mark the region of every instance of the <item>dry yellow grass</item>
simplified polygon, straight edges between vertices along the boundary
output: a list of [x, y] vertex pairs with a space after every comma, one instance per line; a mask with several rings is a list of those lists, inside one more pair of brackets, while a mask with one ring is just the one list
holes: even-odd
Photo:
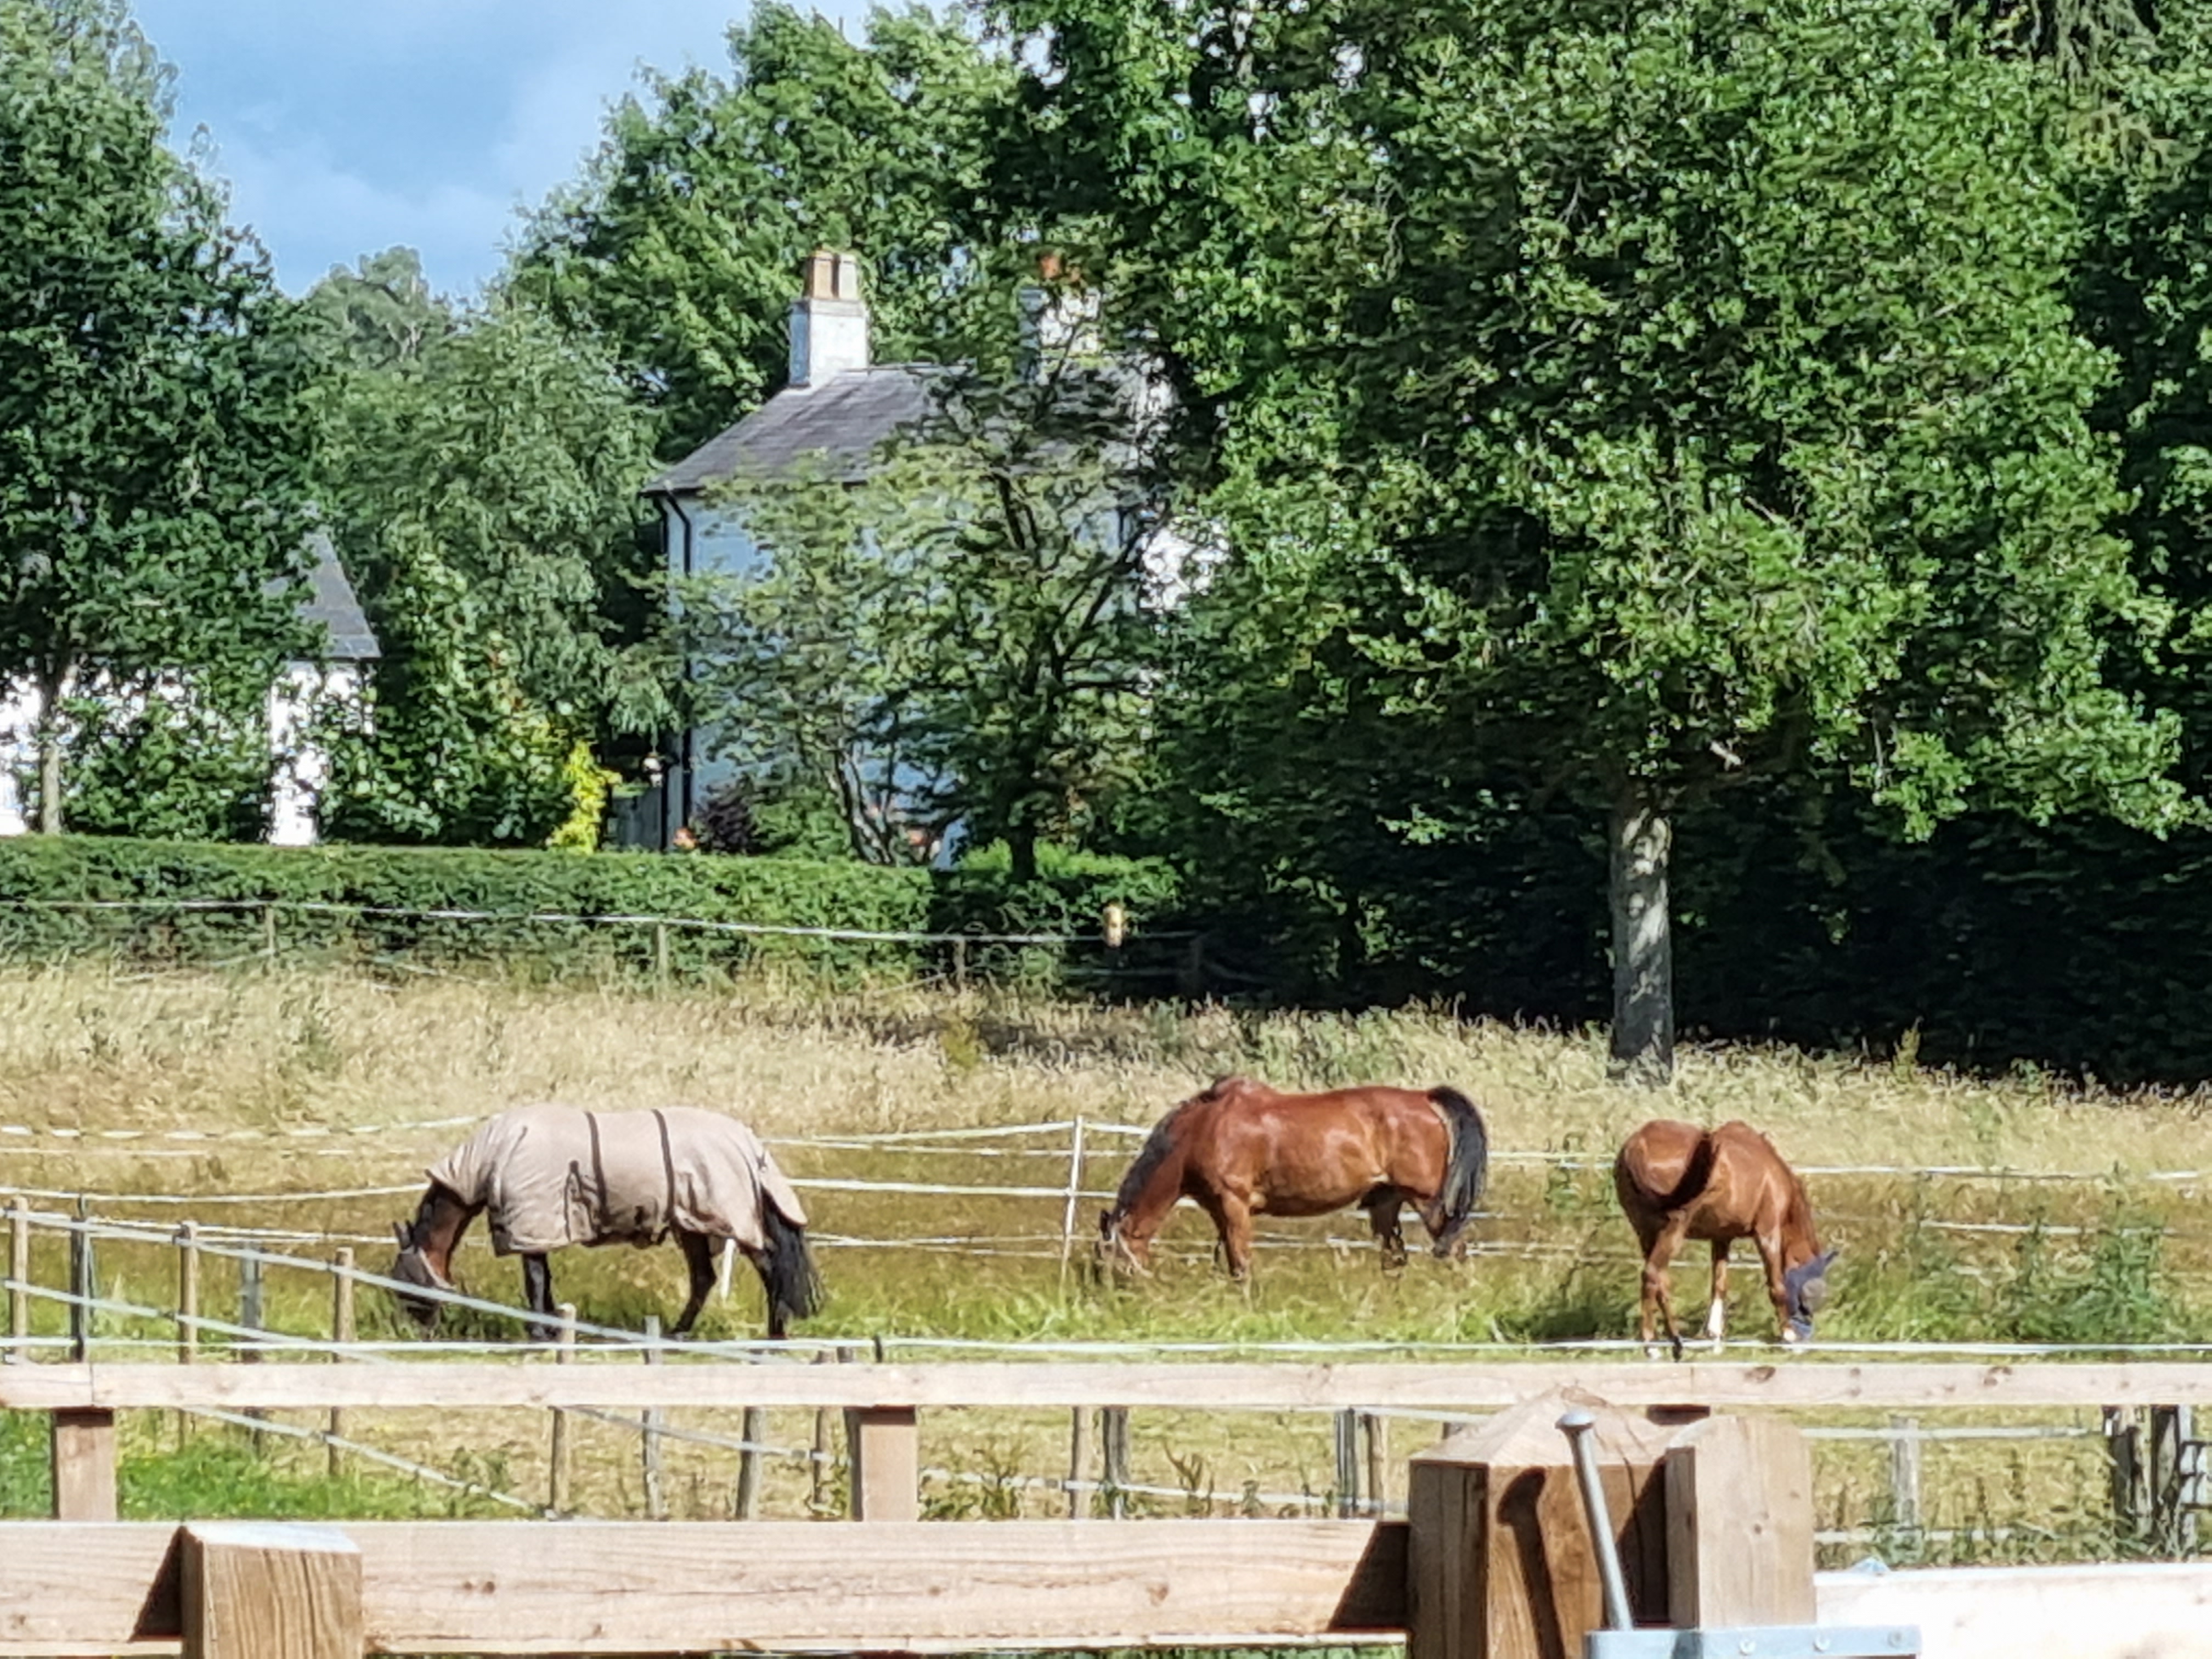
[[1710, 1122], [1741, 1116], [1771, 1133], [1795, 1159], [2132, 1170], [2212, 1164], [2212, 1121], [2205, 1096], [2077, 1091], [2040, 1077], [1985, 1079], [1784, 1049], [1691, 1048], [1673, 1090], [1661, 1097], [1609, 1083], [1597, 1037], [1522, 1030], [1437, 1012], [1248, 1016], [1223, 1010], [1106, 1009], [1039, 1000], [954, 997], [908, 987], [840, 995], [769, 983], [657, 996], [629, 988], [478, 982], [444, 977], [398, 981], [340, 973], [136, 975], [77, 968], [0, 973], [0, 1120], [40, 1127], [110, 1128], [349, 1127], [485, 1111], [522, 1101], [558, 1098], [592, 1107], [689, 1098], [727, 1107], [775, 1133], [963, 1126], [1074, 1114], [1142, 1123], [1213, 1074], [1243, 1068], [1292, 1088], [1362, 1078], [1457, 1083], [1484, 1103], [1498, 1148], [1604, 1147], [1655, 1110]]
[[[596, 1108], [690, 1101], [734, 1111], [773, 1136], [823, 1136], [1068, 1119], [1142, 1126], [1214, 1074], [1243, 1070], [1291, 1088], [1363, 1079], [1458, 1085], [1481, 1101], [1499, 1152], [1581, 1152], [1601, 1164], [1624, 1132], [1650, 1115], [1755, 1122], [1796, 1162], [2113, 1172], [2112, 1182], [1935, 1184], [1869, 1175], [1816, 1181], [1814, 1200], [1850, 1267], [1828, 1328], [1844, 1337], [1972, 1334], [1957, 1309], [1923, 1317], [1930, 1277], [1993, 1288], [2021, 1283], [2018, 1234], [1929, 1231], [1920, 1211], [1951, 1222], [2103, 1225], [2119, 1210], [2170, 1224], [2166, 1267], [2190, 1276], [2209, 1265], [2193, 1183], [2141, 1182], [2146, 1171], [2212, 1167], [2212, 1123], [2202, 1097], [2075, 1091], [2033, 1076], [1985, 1080], [1791, 1050], [1690, 1050], [1674, 1090], [1658, 1096], [1608, 1082], [1601, 1040], [1407, 1011], [1345, 1017], [1109, 1007], [902, 988], [835, 994], [799, 981], [677, 990], [302, 971], [140, 975], [74, 968], [0, 973], [0, 1122], [37, 1133], [0, 1137], [0, 1187], [200, 1195], [408, 1184], [458, 1132], [441, 1128], [295, 1139], [287, 1131], [400, 1126], [552, 1098]], [[879, 1240], [961, 1237], [964, 1249], [825, 1247], [834, 1297], [823, 1331], [995, 1337], [1480, 1339], [1623, 1334], [1633, 1300], [1633, 1266], [1604, 1173], [1505, 1163], [1494, 1174], [1486, 1244], [1540, 1252], [1380, 1276], [1367, 1249], [1291, 1249], [1289, 1239], [1357, 1238], [1356, 1218], [1276, 1230], [1249, 1296], [1212, 1277], [1201, 1225], [1185, 1218], [1163, 1279], [1133, 1295], [1060, 1294], [1053, 1203], [823, 1193], [814, 1206], [817, 1234]], [[1322, 1492], [1330, 1478], [1325, 1423], [1255, 1419], [1206, 1425], [1164, 1417], [1139, 1425], [1137, 1479], [1216, 1493]], [[2049, 1515], [2094, 1485], [2094, 1452], [2072, 1443], [1978, 1451], [1929, 1457], [1938, 1518]], [[1064, 1419], [947, 1413], [928, 1425], [925, 1456], [969, 1474], [1055, 1472], [1064, 1456]], [[785, 1158], [796, 1172], [917, 1181], [1059, 1183], [1065, 1154], [990, 1163], [883, 1152], [797, 1148]], [[557, 1261], [557, 1280], [590, 1317], [625, 1323], [675, 1298], [674, 1253], [606, 1252]], [[466, 1424], [394, 1423], [386, 1432], [435, 1462], [465, 1451], [526, 1492], [542, 1492], [543, 1423], [525, 1415]], [[406, 1200], [373, 1198], [202, 1211], [210, 1218], [380, 1236]], [[592, 1428], [584, 1496], [603, 1512], [638, 1506], [633, 1437]], [[734, 1462], [723, 1452], [671, 1447], [669, 1488], [678, 1512], [720, 1513]], [[1823, 1449], [1830, 1522], [1866, 1520], [1879, 1498], [1878, 1453]], [[103, 1288], [166, 1306], [167, 1253], [103, 1246]], [[319, 1285], [272, 1285], [278, 1324], [326, 1329]], [[504, 1300], [516, 1286], [476, 1241], [463, 1259], [471, 1287]], [[971, 1483], [932, 1489], [946, 1508], [1006, 1509], [1018, 1500]], [[772, 1509], [799, 1513], [808, 1486], [800, 1470], [779, 1465], [769, 1486]], [[756, 1329], [750, 1287], [707, 1319], [708, 1334]], [[1110, 1186], [1133, 1141], [1107, 1141], [1086, 1167], [1086, 1185]], [[1768, 1318], [1742, 1273], [1737, 1328], [1759, 1334]], [[2059, 1235], [2050, 1255], [2084, 1284], [2086, 1245]], [[160, 1139], [175, 1130], [259, 1133], [203, 1147]], [[44, 1242], [34, 1267], [44, 1283], [61, 1278], [59, 1241]], [[106, 1200], [103, 1211], [175, 1219], [177, 1209]], [[781, 1413], [771, 1437], [804, 1444], [810, 1425]], [[222, 1264], [210, 1263], [210, 1307], [231, 1292]], [[1049, 1512], [1057, 1498], [1031, 1493], [1026, 1512]], [[371, 1328], [393, 1328], [381, 1306], [364, 1310]], [[145, 1140], [100, 1140], [111, 1130], [151, 1132]]]

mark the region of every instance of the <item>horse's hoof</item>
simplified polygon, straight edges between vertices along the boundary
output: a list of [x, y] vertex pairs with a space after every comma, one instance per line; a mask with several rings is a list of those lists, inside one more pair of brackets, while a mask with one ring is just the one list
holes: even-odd
[[1658, 1361], [1665, 1357], [1664, 1350], [1656, 1342], [1647, 1342], [1644, 1346], [1644, 1354], [1647, 1360]]

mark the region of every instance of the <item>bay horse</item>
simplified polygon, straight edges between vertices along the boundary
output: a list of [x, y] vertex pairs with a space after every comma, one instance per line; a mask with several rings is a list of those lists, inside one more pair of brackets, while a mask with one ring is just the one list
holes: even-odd
[[1441, 1259], [1455, 1253], [1480, 1200], [1486, 1173], [1487, 1139], [1482, 1115], [1465, 1094], [1442, 1085], [1428, 1091], [1370, 1085], [1307, 1094], [1285, 1094], [1249, 1079], [1230, 1076], [1176, 1105], [1157, 1124], [1122, 1179], [1113, 1206], [1100, 1216], [1100, 1262], [1149, 1272], [1151, 1242], [1179, 1199], [1188, 1196], [1213, 1220], [1231, 1277], [1243, 1280], [1250, 1267], [1254, 1216], [1312, 1217], [1358, 1205], [1367, 1212], [1388, 1269], [1403, 1266], [1407, 1254], [1400, 1220], [1402, 1204], [1413, 1204]]
[[[670, 1334], [690, 1332], [715, 1280], [714, 1245], [727, 1239], [748, 1256], [764, 1286], [769, 1339], [783, 1339], [789, 1322], [818, 1312], [823, 1291], [806, 1240], [805, 1212], [789, 1182], [750, 1127], [723, 1114], [688, 1107], [606, 1114], [544, 1104], [518, 1109], [493, 1118], [434, 1167], [412, 1224], [394, 1224], [400, 1249], [388, 1276], [411, 1285], [451, 1291], [453, 1252], [476, 1217], [487, 1212], [495, 1255], [521, 1256], [525, 1298], [535, 1315], [532, 1335], [548, 1340], [556, 1309], [547, 1254], [566, 1245], [653, 1244], [673, 1234], [690, 1268], [690, 1297]], [[402, 1305], [427, 1330], [436, 1322], [436, 1302], [400, 1293]]]
[[1674, 1120], [1653, 1120], [1634, 1131], [1621, 1147], [1613, 1167], [1616, 1192], [1644, 1254], [1639, 1315], [1640, 1337], [1656, 1358], [1654, 1306], [1662, 1316], [1675, 1358], [1684, 1351], [1668, 1281], [1671, 1261], [1686, 1239], [1706, 1240], [1711, 1243], [1711, 1297], [1705, 1334], [1717, 1346], [1724, 1334], [1728, 1256], [1733, 1240], [1749, 1237], [1759, 1253], [1782, 1339], [1786, 1344], [1811, 1340], [1815, 1315], [1826, 1297], [1826, 1273], [1836, 1253], [1820, 1247], [1803, 1183], [1765, 1136], [1741, 1121], [1708, 1131]]

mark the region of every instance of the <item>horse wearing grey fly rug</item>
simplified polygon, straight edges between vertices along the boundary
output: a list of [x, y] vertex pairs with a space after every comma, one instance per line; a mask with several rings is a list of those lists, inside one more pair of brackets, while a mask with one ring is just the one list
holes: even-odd
[[[674, 1234], [690, 1269], [690, 1297], [671, 1334], [690, 1331], [714, 1283], [714, 1246], [727, 1239], [751, 1260], [767, 1296], [769, 1336], [781, 1340], [790, 1320], [814, 1315], [823, 1293], [805, 1237], [805, 1214], [790, 1183], [750, 1127], [720, 1113], [686, 1106], [606, 1114], [543, 1104], [512, 1110], [492, 1119], [427, 1172], [430, 1181], [412, 1224], [395, 1225], [401, 1249], [390, 1276], [412, 1285], [450, 1291], [452, 1252], [478, 1213], [486, 1215], [496, 1255], [522, 1256], [526, 1300], [543, 1320], [556, 1312], [547, 1255], [567, 1245], [654, 1244]], [[402, 1304], [426, 1328], [435, 1321], [436, 1303], [401, 1294]], [[532, 1326], [542, 1340], [550, 1327]]]

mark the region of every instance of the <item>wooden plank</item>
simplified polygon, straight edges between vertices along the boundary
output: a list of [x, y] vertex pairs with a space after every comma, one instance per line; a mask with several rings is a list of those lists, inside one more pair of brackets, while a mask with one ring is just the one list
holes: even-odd
[[1814, 1506], [1810, 1446], [1796, 1426], [1775, 1418], [1731, 1416], [1708, 1419], [1680, 1431], [1663, 1455], [1669, 1619], [1677, 1626], [1750, 1626], [1808, 1624], [1814, 1621]]
[[52, 1415], [50, 1428], [52, 1514], [57, 1520], [79, 1522], [113, 1521], [118, 1516], [115, 1419], [112, 1410], [58, 1410]]
[[917, 1414], [910, 1407], [852, 1411], [848, 1418], [852, 1519], [866, 1522], [912, 1522], [919, 1519], [919, 1449]]
[[179, 1534], [180, 1623], [184, 1659], [361, 1659], [364, 1651], [362, 1557], [345, 1533], [331, 1527], [261, 1522], [215, 1522], [186, 1525]]
[[1569, 1404], [1583, 1406], [1596, 1418], [1591, 1435], [1632, 1610], [1652, 1620], [1665, 1613], [1667, 1540], [1660, 1482], [1662, 1454], [1677, 1427], [1596, 1401], [1540, 1396], [1415, 1455], [1409, 1464], [1409, 1644], [1411, 1659], [1558, 1659], [1581, 1652], [1583, 1636], [1603, 1623], [1602, 1596], [1586, 1512], [1558, 1420]]
[[0, 1522], [0, 1655], [92, 1656], [141, 1652], [175, 1653], [180, 1650], [181, 1612], [177, 1590], [177, 1526], [165, 1522], [80, 1523], [58, 1521]]
[[[1406, 1528], [1400, 1523], [1174, 1520], [1103, 1527], [1066, 1522], [875, 1523], [860, 1537], [808, 1522], [711, 1523], [463, 1522], [348, 1523], [343, 1530], [361, 1552], [366, 1650], [392, 1654], [635, 1654], [746, 1649], [944, 1652], [1004, 1647], [1109, 1647], [1161, 1644], [1277, 1645], [1333, 1638], [1394, 1640], [1405, 1619]], [[144, 1522], [93, 1527], [42, 1522], [0, 1523], [0, 1656], [176, 1653], [181, 1622], [173, 1527]]]
[[183, 1367], [140, 1363], [0, 1367], [0, 1409], [217, 1407], [226, 1409], [548, 1407], [1070, 1407], [1079, 1405], [1287, 1410], [1348, 1406], [1498, 1408], [1562, 1387], [1595, 1395], [1626, 1408], [1682, 1404], [1778, 1408], [1835, 1407], [1911, 1409], [2048, 1407], [2212, 1400], [2212, 1364], [2157, 1362], [2102, 1364], [1824, 1364], [1816, 1360], [1765, 1365], [1582, 1362], [1468, 1364], [1080, 1364], [963, 1363], [824, 1366], [690, 1363], [653, 1367], [580, 1363], [568, 1368], [515, 1361], [341, 1367], [303, 1363]]
[[1818, 1612], [1822, 1624], [1919, 1626], [1925, 1659], [2212, 1659], [2212, 1562], [2175, 1564], [1910, 1571], [1888, 1573], [1830, 1572], [1817, 1576]]

